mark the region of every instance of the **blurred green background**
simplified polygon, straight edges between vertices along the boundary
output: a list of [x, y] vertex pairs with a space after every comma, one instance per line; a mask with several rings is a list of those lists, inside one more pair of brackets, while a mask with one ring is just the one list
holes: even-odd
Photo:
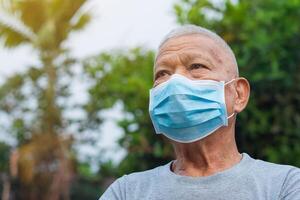
[[[173, 159], [172, 147], [161, 136], [155, 135], [148, 113], [148, 92], [152, 85], [154, 50], [141, 46], [129, 49], [125, 48], [112, 51], [102, 51], [95, 55], [80, 59], [71, 55], [64, 43], [73, 32], [83, 31], [93, 18], [93, 12], [80, 9], [88, 0], [0, 0], [0, 12], [4, 12], [13, 20], [8, 23], [0, 19], [0, 34], [1, 48], [10, 49], [26, 44], [32, 47], [38, 56], [40, 65], [36, 66], [29, 66], [22, 72], [14, 74], [6, 79], [0, 86], [0, 118], [9, 124], [4, 130], [0, 124], [1, 132], [9, 133], [17, 142], [13, 145], [0, 141], [0, 191], [1, 199], [51, 200], [62, 199], [97, 199], [112, 181], [124, 174], [148, 169], [164, 164]], [[263, 159], [272, 162], [300, 166], [300, 22], [300, 0], [243, 0], [231, 1], [177, 0], [173, 6], [173, 16], [178, 24], [197, 24], [213, 30], [223, 37], [233, 49], [237, 58], [241, 75], [249, 80], [251, 87], [251, 95], [249, 104], [245, 111], [238, 115], [236, 136], [240, 152], [246, 152], [255, 158]], [[118, 141], [119, 147], [125, 150], [125, 154], [119, 162], [113, 162], [113, 156], [101, 160], [101, 151], [96, 162], [97, 168], [93, 170], [92, 162], [80, 160], [76, 146], [78, 139], [70, 131], [70, 126], [78, 134], [85, 136], [90, 131], [94, 131], [101, 137], [104, 133], [99, 130], [106, 117], [101, 112], [112, 108], [117, 105], [121, 105], [123, 115], [118, 121], [118, 126], [124, 133]], [[71, 83], [65, 80], [72, 80], [78, 78], [74, 74], [74, 68], [79, 68], [82, 75], [80, 81], [88, 83], [88, 100], [83, 104], [70, 106], [67, 100], [71, 95]], [[63, 113], [80, 108], [84, 117], [77, 119], [66, 118]], [[93, 147], [95, 141], [87, 136], [87, 140], [79, 140]]]

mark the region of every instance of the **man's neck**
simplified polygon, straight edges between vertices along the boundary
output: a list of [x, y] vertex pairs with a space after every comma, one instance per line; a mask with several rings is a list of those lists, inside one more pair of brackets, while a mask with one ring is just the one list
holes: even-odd
[[229, 130], [221, 130], [199, 141], [187, 144], [174, 143], [174, 147], [177, 159], [172, 163], [171, 170], [178, 175], [191, 176], [195, 177], [200, 176], [208, 176], [216, 173], [230, 168], [241, 160], [242, 157], [240, 153], [238, 152], [233, 132]]

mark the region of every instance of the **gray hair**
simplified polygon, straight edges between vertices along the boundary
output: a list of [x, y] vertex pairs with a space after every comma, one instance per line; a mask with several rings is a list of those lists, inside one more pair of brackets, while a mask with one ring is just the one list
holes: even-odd
[[195, 34], [199, 34], [203, 36], [206, 36], [213, 40], [219, 45], [225, 49], [225, 50], [231, 58], [234, 63], [235, 69], [236, 67], [237, 76], [239, 75], [238, 66], [235, 56], [231, 48], [230, 47], [223, 38], [222, 38], [214, 32], [203, 27], [189, 24], [190, 25], [184, 25], [174, 29], [167, 34], [163, 39], [159, 45], [157, 55], [156, 53], [155, 59], [156, 61], [158, 54], [158, 53], [161, 48], [169, 39], [185, 35]]

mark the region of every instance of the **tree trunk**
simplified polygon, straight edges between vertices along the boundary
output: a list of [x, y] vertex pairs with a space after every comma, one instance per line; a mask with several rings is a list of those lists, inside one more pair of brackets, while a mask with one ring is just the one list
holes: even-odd
[[43, 121], [42, 126], [43, 126], [42, 130], [48, 132], [52, 134], [57, 134], [57, 130], [61, 125], [62, 124], [60, 111], [56, 102], [57, 94], [56, 88], [57, 82], [57, 71], [55, 66], [53, 63], [55, 59], [55, 56], [51, 57], [52, 56], [49, 56], [42, 59], [43, 61], [45, 71], [47, 78], [47, 86], [45, 89], [44, 99], [42, 100], [43, 104], [41, 106], [43, 110], [42, 112]]
[[8, 175], [4, 174], [2, 175], [3, 187], [1, 198], [3, 200], [9, 200], [10, 198], [10, 188], [11, 186], [10, 181]]

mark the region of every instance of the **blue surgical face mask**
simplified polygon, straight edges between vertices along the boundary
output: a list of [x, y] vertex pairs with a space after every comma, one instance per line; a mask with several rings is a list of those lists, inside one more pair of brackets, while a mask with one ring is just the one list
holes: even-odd
[[220, 127], [228, 125], [228, 119], [234, 115], [233, 112], [228, 118], [226, 107], [224, 89], [225, 85], [234, 80], [234, 79], [226, 83], [224, 81], [202, 80], [192, 80], [178, 74], [173, 74], [169, 80], [155, 87], [150, 90], [150, 98], [149, 111], [151, 119], [157, 134], [163, 134], [172, 140], [182, 143], [190, 143], [201, 139], [216, 131]]

